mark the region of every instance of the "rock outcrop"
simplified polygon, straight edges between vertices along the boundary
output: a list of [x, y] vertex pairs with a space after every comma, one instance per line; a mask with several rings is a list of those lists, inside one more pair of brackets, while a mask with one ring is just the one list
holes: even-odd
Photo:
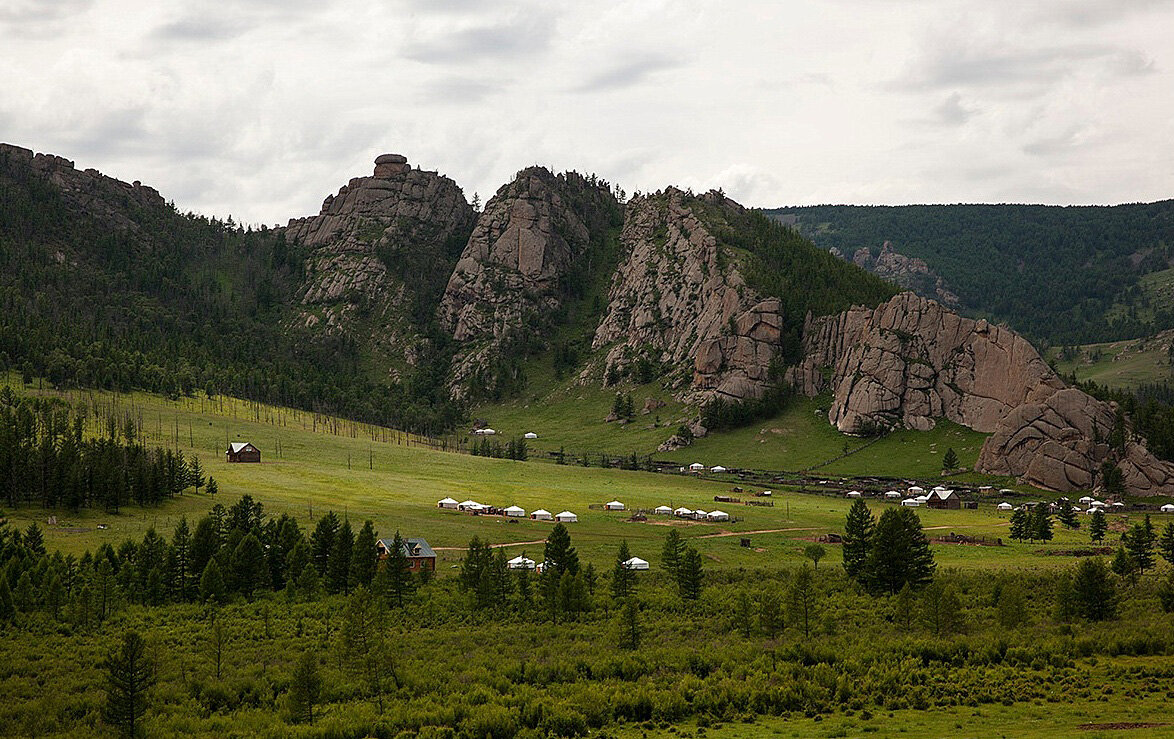
[[1058, 491], [1088, 490], [1099, 482], [1099, 470], [1106, 461], [1115, 463], [1122, 472], [1126, 489], [1133, 495], [1174, 494], [1174, 465], [1155, 459], [1144, 446], [1126, 436], [1116, 450], [1109, 443], [1117, 418], [1117, 411], [1112, 405], [1095, 399], [1080, 390], [1067, 388], [1058, 391], [1041, 401], [1026, 403], [1016, 408], [1000, 421], [994, 433], [985, 443], [976, 468], [988, 473], [1014, 476], [1032, 485]]
[[445, 288], [438, 313], [442, 324], [458, 342], [465, 344], [455, 364], [454, 386], [491, 362], [510, 335], [548, 325], [550, 315], [563, 305], [566, 279], [586, 279], [590, 265], [578, 263], [593, 242], [599, 243], [619, 216], [619, 205], [608, 185], [572, 172], [556, 175], [541, 166], [524, 169], [487, 202]]
[[299, 295], [303, 323], [329, 333], [361, 330], [385, 353], [410, 360], [414, 327], [409, 324], [414, 302], [422, 298], [432, 301], [437, 293], [472, 227], [475, 213], [453, 180], [433, 172], [411, 169], [403, 155], [385, 154], [377, 158], [373, 176], [354, 178], [335, 195], [326, 197], [319, 215], [291, 220], [286, 228], [287, 238], [309, 247], [305, 283]]
[[834, 397], [828, 418], [841, 432], [854, 433], [873, 428], [904, 427], [928, 431], [942, 417], [982, 432], [991, 432], [1009, 411], [1028, 401], [1040, 401], [1064, 385], [1027, 341], [1008, 329], [959, 316], [938, 303], [906, 291], [873, 310], [854, 309], [838, 315], [809, 321], [805, 334], [806, 359], [791, 377], [810, 395], [830, 386]]
[[1107, 444], [1117, 419], [1114, 407], [1066, 386], [1026, 340], [1008, 329], [959, 316], [934, 301], [904, 292], [875, 309], [856, 308], [837, 315], [807, 320], [804, 340], [806, 355], [802, 364], [787, 373], [794, 385], [808, 395], [832, 391], [828, 420], [843, 432], [856, 433], [896, 427], [928, 430], [941, 417], [989, 434], [975, 469], [987, 473], [1013, 476], [1033, 485], [1061, 492], [1090, 489], [1097, 481], [1101, 466], [1107, 459], [1118, 466], [1132, 495], [1174, 494], [1174, 465], [1156, 459], [1141, 443], [1127, 439], [1115, 450]]
[[594, 335], [593, 348], [607, 350], [603, 367], [622, 374], [643, 360], [659, 366], [681, 398], [696, 401], [719, 395], [735, 400], [759, 397], [767, 385], [769, 364], [778, 351], [782, 320], [780, 301], [761, 297], [748, 287], [736, 264], [729, 258], [706, 222], [709, 218], [740, 214], [743, 207], [714, 191], [696, 198], [672, 187], [663, 192], [637, 197], [628, 203], [621, 240], [626, 256], [610, 285], [607, 311]]
[[[956, 306], [960, 303], [958, 297], [948, 289], [943, 279], [929, 268], [928, 264], [922, 259], [907, 256], [896, 251], [890, 241], [885, 241], [878, 255], [874, 257], [869, 247], [861, 247], [854, 252], [850, 261], [858, 266], [901, 287], [925, 297], [932, 297], [949, 306]], [[836, 255], [842, 256], [837, 249]]]

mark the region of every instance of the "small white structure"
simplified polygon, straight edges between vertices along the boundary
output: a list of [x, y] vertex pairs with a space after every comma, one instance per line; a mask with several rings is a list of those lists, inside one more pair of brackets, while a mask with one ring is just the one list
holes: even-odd
[[530, 514], [530, 518], [533, 520], [552, 520], [552, 514], [548, 511], [544, 509], [537, 509]]
[[638, 557], [633, 557], [623, 563], [623, 564], [626, 569], [633, 570], [649, 570], [649, 562]]
[[1112, 507], [1115, 508], [1124, 508], [1125, 506], [1126, 505], [1122, 502], [1119, 501], [1112, 503]]
[[885, 499], [901, 499], [901, 493], [897, 491], [890, 490], [885, 493]]
[[528, 558], [523, 555], [519, 555], [519, 556], [506, 562], [509, 569], [523, 569], [532, 570], [536, 568], [536, 562], [533, 560]]
[[849, 491], [846, 495], [847, 498], [862, 498], [862, 493], [859, 491], [852, 490], [854, 491]]
[[577, 515], [569, 511], [563, 511], [556, 515], [555, 518], [558, 522], [564, 523], [577, 522], [578, 520]]
[[923, 504], [929, 501], [929, 496], [923, 495], [915, 496], [915, 500], [920, 504]]
[[1091, 507], [1103, 508], [1107, 504], [1098, 500], [1093, 500], [1090, 504]]
[[459, 505], [458, 501], [450, 497], [446, 497], [440, 500], [437, 503], [438, 508], [447, 509], [457, 509]]
[[611, 511], [621, 511], [625, 510], [625, 506], [622, 502], [618, 501], [612, 501], [605, 504], [605, 509]]
[[690, 472], [698, 473], [705, 470], [705, 465], [696, 462], [691, 464], [688, 468]]
[[922, 487], [914, 485], [907, 488], [907, 493], [911, 496], [915, 496], [923, 494], [926, 491]]
[[526, 513], [524, 509], [515, 505], [514, 506], [510, 506], [504, 509], [503, 513], [508, 517], [525, 517]]
[[711, 468], [710, 471], [714, 473], [724, 473], [728, 469], [723, 466], [718, 465]]
[[1012, 493], [1013, 491], [1009, 489], [999, 489], [999, 494], [1002, 495], [1007, 495]]
[[662, 505], [654, 508], [654, 513], [658, 515], [670, 515], [673, 513], [673, 509], [666, 505]]
[[772, 491], [770, 490], [766, 490], [759, 493], [760, 498], [761, 497], [771, 497], [772, 495]]
[[1168, 504], [1161, 506], [1160, 511], [1163, 513], [1174, 513], [1174, 504]]
[[700, 509], [697, 509], [692, 512], [692, 517], [696, 520], [705, 520], [708, 516], [708, 512]]
[[1095, 499], [1090, 496], [1085, 496], [1080, 498], [1078, 502], [1086, 505], [1093, 502]]
[[487, 428], [477, 429], [473, 431], [474, 435], [488, 436], [489, 435], [496, 435], [496, 430], [486, 427]]
[[943, 486], [939, 485], [933, 488], [931, 492], [936, 493], [945, 492], [949, 489]]
[[693, 512], [692, 510], [684, 507], [679, 507], [673, 512], [675, 516], [680, 517], [686, 518], [692, 516]]
[[915, 498], [908, 498], [901, 501], [901, 505], [907, 507], [920, 507], [923, 502]]
[[1004, 511], [1008, 511], [1013, 510], [1013, 505], [1006, 501], [1000, 503], [996, 506], [997, 510]]
[[538, 435], [532, 432], [528, 432], [524, 434], [523, 438], [529, 440], [537, 439]]
[[473, 500], [467, 500], [458, 504], [458, 510], [467, 511], [480, 511], [487, 507]]
[[715, 510], [707, 513], [707, 519], [711, 521], [728, 521], [730, 517], [727, 513], [719, 510]]
[[1087, 515], [1092, 515], [1098, 512], [1104, 513], [1104, 509], [1095, 507], [1091, 507], [1083, 512]]

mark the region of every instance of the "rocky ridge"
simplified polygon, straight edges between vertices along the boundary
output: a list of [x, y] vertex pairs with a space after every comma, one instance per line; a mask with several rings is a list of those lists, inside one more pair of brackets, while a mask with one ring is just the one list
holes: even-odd
[[309, 248], [305, 284], [300, 292], [301, 320], [308, 326], [330, 333], [342, 333], [363, 322], [369, 324], [370, 339], [391, 352], [403, 352], [406, 346], [409, 361], [414, 328], [402, 319], [412, 314], [412, 301], [429, 288], [429, 271], [446, 275], [473, 224], [474, 212], [453, 180], [433, 172], [412, 169], [403, 155], [387, 154], [377, 157], [373, 176], [353, 178], [334, 195], [326, 197], [319, 215], [291, 220], [285, 229], [287, 237]]
[[866, 433], [894, 427], [928, 430], [942, 417], [988, 434], [976, 470], [1014, 476], [1034, 485], [1062, 492], [1091, 488], [1104, 461], [1114, 461], [1122, 471], [1130, 492], [1141, 495], [1174, 490], [1174, 465], [1155, 459], [1139, 441], [1127, 440], [1120, 449], [1111, 449], [1106, 442], [1114, 426], [1116, 409], [1064, 384], [1026, 340], [1006, 328], [959, 316], [940, 304], [907, 291], [874, 309], [855, 308], [834, 316], [808, 319], [805, 332], [805, 360], [787, 375], [807, 396], [832, 391], [828, 420], [844, 433]]
[[663, 368], [680, 397], [696, 402], [718, 395], [737, 401], [760, 396], [767, 386], [769, 365], [777, 352], [783, 317], [778, 299], [765, 299], [748, 287], [736, 264], [729, 260], [705, 221], [704, 207], [738, 213], [742, 206], [714, 191], [695, 198], [671, 187], [663, 192], [636, 197], [627, 204], [621, 240], [626, 257], [614, 275], [609, 291], [607, 310], [593, 338], [593, 349], [606, 351], [602, 366], [623, 374], [643, 358]]
[[[901, 287], [926, 297], [933, 297], [947, 305], [957, 307], [960, 303], [958, 296], [948, 289], [942, 277], [931, 270], [926, 262], [919, 258], [907, 256], [896, 251], [890, 241], [885, 241], [878, 255], [874, 257], [869, 247], [861, 247], [852, 254], [851, 261], [858, 266]], [[833, 253], [841, 257], [846, 257], [833, 247]]]
[[545, 324], [545, 318], [560, 307], [564, 299], [564, 279], [584, 277], [570, 272], [594, 240], [602, 240], [619, 211], [619, 205], [607, 184], [570, 172], [557, 175], [540, 166], [524, 169], [488, 201], [446, 285], [437, 313], [444, 328], [464, 345], [454, 367], [454, 388], [458, 390], [466, 377], [489, 364], [511, 334]]

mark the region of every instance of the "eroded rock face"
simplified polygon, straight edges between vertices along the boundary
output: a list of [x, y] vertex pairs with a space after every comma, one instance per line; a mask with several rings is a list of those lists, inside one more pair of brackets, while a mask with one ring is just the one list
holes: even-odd
[[1077, 389], [1065, 388], [1038, 402], [1028, 402], [1011, 411], [999, 424], [982, 449], [976, 468], [983, 472], [1014, 476], [1032, 485], [1055, 491], [1089, 490], [1099, 483], [1099, 470], [1105, 461], [1115, 462], [1122, 472], [1127, 490], [1134, 495], [1171, 494], [1174, 490], [1174, 465], [1155, 459], [1142, 444], [1127, 439], [1123, 449], [1112, 450], [1108, 442], [1116, 421], [1116, 409], [1110, 404], [1097, 400]]
[[413, 328], [409, 323], [412, 301], [433, 282], [437, 291], [471, 228], [475, 214], [455, 182], [436, 173], [411, 169], [402, 155], [386, 154], [377, 158], [373, 176], [354, 178], [335, 195], [326, 197], [319, 215], [291, 220], [286, 228], [286, 237], [311, 248], [306, 263], [307, 278], [299, 296], [304, 324], [328, 333], [356, 330], [368, 331], [373, 341], [395, 356], [411, 361]]
[[[852, 433], [871, 427], [903, 427], [928, 430], [941, 416], [979, 431], [991, 432], [1008, 412], [1026, 402], [1042, 400], [1064, 386], [1062, 382], [1027, 341], [1010, 330], [959, 316], [935, 302], [904, 292], [873, 310], [854, 310], [808, 324], [806, 358], [794, 378], [808, 393], [817, 392], [830, 382], [834, 397], [828, 419], [843, 432]], [[833, 369], [829, 379], [825, 369]]]
[[904, 255], [896, 251], [890, 241], [885, 241], [878, 255], [874, 258], [871, 251], [868, 247], [861, 247], [854, 252], [851, 261], [860, 267], [920, 295], [933, 297], [947, 305], [956, 307], [959, 303], [958, 297], [947, 288], [943, 279], [929, 268], [927, 263], [921, 259]]
[[490, 369], [511, 335], [549, 325], [551, 314], [561, 306], [565, 292], [564, 280], [585, 279], [588, 265], [578, 263], [593, 241], [602, 240], [607, 229], [619, 215], [619, 205], [608, 186], [572, 172], [556, 175], [539, 166], [521, 170], [512, 182], [502, 187], [486, 204], [446, 286], [438, 313], [441, 323], [463, 346], [454, 363], [452, 388], [459, 395], [466, 379], [480, 370]]
[[627, 206], [621, 241], [627, 256], [612, 279], [606, 312], [592, 340], [594, 349], [608, 348], [604, 365], [622, 370], [643, 358], [668, 367], [668, 375], [679, 396], [696, 402], [717, 395], [737, 400], [760, 396], [766, 387], [769, 362], [777, 354], [782, 324], [781, 306], [777, 299], [765, 300], [747, 286], [735, 263], [726, 258], [696, 207], [697, 203], [722, 211], [741, 213], [741, 206], [714, 191], [694, 200], [678, 189], [671, 188], [663, 192], [634, 198]]

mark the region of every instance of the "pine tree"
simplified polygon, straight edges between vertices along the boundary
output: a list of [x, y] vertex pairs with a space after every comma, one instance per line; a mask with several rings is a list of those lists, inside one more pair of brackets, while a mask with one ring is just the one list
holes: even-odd
[[217, 555], [220, 547], [220, 536], [214, 519], [210, 516], [204, 516], [197, 523], [191, 542], [191, 570], [193, 581], [203, 573], [209, 561]]
[[957, 469], [959, 465], [959, 460], [955, 451], [951, 446], [947, 451], [943, 458], [943, 470], [946, 471]]
[[1143, 574], [1148, 569], [1152, 569], [1156, 562], [1154, 551], [1157, 538], [1149, 515], [1147, 515], [1142, 523], [1136, 524], [1122, 536], [1122, 543], [1139, 570]]
[[203, 468], [198, 456], [193, 454], [188, 464], [188, 472], [187, 485], [193, 487], [197, 495], [206, 482]]
[[758, 606], [758, 625], [767, 638], [773, 640], [785, 629], [786, 623], [781, 599], [775, 589], [767, 589], [760, 596]]
[[791, 619], [797, 628], [802, 628], [805, 638], [810, 637], [811, 624], [815, 617], [816, 600], [817, 596], [813, 573], [806, 566], [802, 566], [795, 574], [790, 587], [788, 600]]
[[627, 541], [623, 540], [619, 548], [612, 575], [611, 593], [614, 600], [621, 601], [630, 597], [634, 592], [636, 585], [636, 573], [628, 567], [627, 562], [631, 557]]
[[734, 608], [732, 622], [734, 627], [740, 631], [744, 638], [750, 638], [754, 629], [754, 618], [753, 609], [750, 597], [745, 590], [740, 590]]
[[302, 574], [305, 567], [310, 566], [310, 557], [308, 547], [304, 539], [300, 537], [293, 546], [287, 556], [284, 570], [287, 583], [296, 583]]
[[865, 582], [873, 592], [897, 593], [906, 583], [917, 588], [931, 581], [936, 567], [928, 540], [922, 530], [920, 519], [911, 508], [888, 508], [881, 516], [873, 533], [866, 568]]
[[386, 660], [386, 640], [383, 626], [384, 614], [365, 586], [359, 585], [348, 599], [344, 612], [341, 639], [344, 654], [348, 665], [365, 681], [368, 692], [375, 701], [381, 713], [383, 706], [383, 665]]
[[1013, 511], [1010, 521], [1010, 533], [1009, 535], [1012, 540], [1022, 541], [1028, 538], [1030, 534], [1030, 526], [1029, 517], [1026, 507], [1020, 506]]
[[200, 582], [200, 597], [202, 602], [223, 603], [225, 599], [225, 584], [218, 562], [214, 557], [208, 563], [203, 572]]
[[1060, 502], [1060, 506], [1057, 517], [1062, 524], [1069, 530], [1080, 529], [1080, 523], [1074, 510], [1069, 501], [1063, 498]]
[[348, 520], [344, 520], [334, 539], [334, 546], [328, 562], [328, 573], [327, 578], [328, 590], [333, 593], [350, 593], [350, 586], [351, 562], [354, 545], [354, 536]]
[[376, 547], [377, 534], [374, 529], [372, 520], [367, 519], [356, 538], [351, 564], [351, 582], [356, 586], [370, 588], [374, 578], [378, 561], [378, 553]]
[[43, 533], [35, 521], [28, 526], [24, 535], [24, 547], [35, 557], [44, 556], [46, 553], [44, 542]]
[[1040, 503], [1035, 506], [1029, 518], [1029, 525], [1030, 529], [1029, 538], [1041, 541], [1050, 541], [1053, 537], [1053, 532], [1051, 516], [1046, 505]]
[[678, 575], [678, 588], [681, 598], [689, 600], [696, 600], [700, 597], [703, 579], [703, 570], [701, 556], [695, 548], [687, 547], [683, 555]]
[[876, 521], [863, 499], [855, 499], [846, 518], [844, 533], [842, 540], [843, 565], [848, 577], [854, 580], [860, 580], [864, 572], [869, 550], [870, 542]]
[[328, 567], [329, 559], [335, 548], [335, 539], [341, 523], [334, 512], [330, 511], [320, 519], [310, 538], [310, 547], [312, 560], [320, 576], [327, 577], [329, 573]]
[[1089, 528], [1091, 541], [1095, 543], [1101, 542], [1104, 538], [1107, 532], [1107, 521], [1104, 512], [1098, 508], [1091, 516], [1090, 524]]
[[149, 703], [149, 691], [154, 681], [154, 669], [148, 656], [144, 639], [136, 632], [132, 631], [125, 634], [120, 648], [113, 650], [107, 657], [103, 664], [106, 675], [106, 702], [103, 712], [103, 720], [117, 728], [124, 737], [136, 737], [142, 734], [142, 721]]
[[560, 522], [554, 526], [546, 541], [544, 549], [545, 571], [560, 576], [565, 573], [576, 574], [580, 571], [580, 562], [575, 548], [571, 546], [571, 537], [564, 524]]
[[172, 574], [171, 591], [175, 600], [181, 602], [185, 602], [189, 600], [193, 591], [194, 572], [192, 568], [192, 539], [185, 515], [176, 526], [171, 545], [172, 561], [171, 576]]
[[319, 702], [322, 686], [322, 680], [319, 673], [317, 659], [312, 652], [306, 651], [300, 657], [291, 677], [289, 692], [289, 706], [291, 715], [294, 721], [299, 722], [305, 721], [312, 724], [314, 719], [314, 705]]
[[1174, 565], [1174, 521], [1168, 523], [1163, 529], [1157, 545], [1161, 555], [1169, 564]]
[[1085, 559], [1077, 565], [1074, 575], [1062, 590], [1061, 613], [1067, 617], [1075, 616], [1094, 621], [1106, 620], [1116, 617], [1117, 597], [1115, 589], [1103, 560], [1099, 558]]
[[233, 573], [233, 581], [239, 591], [251, 600], [254, 591], [259, 587], [264, 587], [268, 580], [263, 547], [256, 536], [251, 531], [242, 539], [233, 552], [231, 565]]
[[1135, 581], [1138, 569], [1137, 562], [1131, 555], [1125, 546], [1119, 546], [1111, 563], [1111, 570], [1120, 577], [1131, 581]]
[[621, 648], [633, 650], [638, 649], [642, 636], [640, 625], [639, 611], [635, 598], [628, 598], [621, 613], [621, 631], [620, 644]]
[[679, 570], [685, 545], [679, 531], [671, 527], [666, 537], [661, 557], [663, 570], [675, 581], [679, 576]]
[[7, 577], [0, 575], [0, 623], [5, 623], [10, 621], [14, 618], [16, 611], [12, 595], [8, 583]]
[[957, 631], [961, 624], [961, 603], [957, 595], [952, 588], [935, 581], [926, 586], [921, 596], [921, 614], [922, 620], [930, 629], [935, 636], [939, 636]]
[[385, 589], [385, 595], [396, 607], [402, 607], [406, 598], [411, 594], [413, 583], [406, 552], [407, 544], [397, 529], [394, 536], [386, 558], [384, 562], [385, 576], [383, 582]]

